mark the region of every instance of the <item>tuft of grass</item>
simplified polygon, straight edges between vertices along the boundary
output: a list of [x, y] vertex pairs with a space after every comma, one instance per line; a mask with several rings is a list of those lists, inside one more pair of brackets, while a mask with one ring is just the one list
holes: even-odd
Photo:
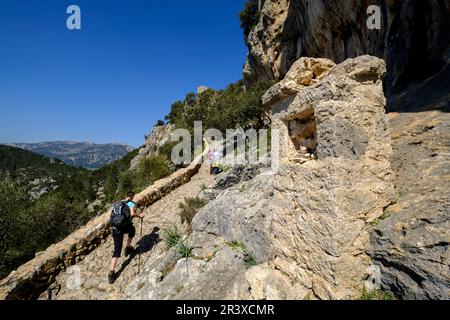
[[403, 197], [407, 195], [407, 193], [403, 191], [401, 191], [398, 193], [399, 197]]
[[245, 243], [241, 242], [243, 241], [238, 241], [234, 240], [236, 241], [228, 242], [227, 245], [233, 250], [242, 250], [242, 251], [244, 254], [244, 263], [247, 269], [248, 269], [258, 264], [252, 255], [247, 252]]
[[184, 289], [184, 286], [182, 285], [176, 287], [176, 292], [179, 293]]
[[186, 223], [190, 226], [195, 215], [198, 211], [201, 208], [206, 205], [207, 202], [197, 197], [192, 197], [194, 198], [185, 198], [184, 203], [179, 203], [179, 207], [181, 210], [180, 214], [181, 222], [182, 224]]
[[389, 212], [388, 208], [386, 208], [383, 210], [383, 214], [379, 217], [381, 218], [378, 219], [383, 220], [389, 217], [390, 216], [390, 212]]
[[173, 247], [177, 246], [181, 239], [181, 234], [176, 226], [171, 226], [163, 231], [163, 239], [167, 244], [169, 247]]
[[239, 189], [239, 192], [245, 192], [246, 190], [246, 186], [245, 185], [241, 185]]
[[237, 240], [230, 242], [227, 244], [232, 250], [236, 250], [241, 249], [239, 250], [245, 251], [246, 249], [246, 247], [244, 243], [240, 241], [235, 241]]
[[382, 290], [374, 290], [372, 291], [364, 291], [361, 297], [360, 296], [360, 300], [397, 300], [397, 299], [394, 294], [390, 292], [386, 292]]
[[390, 216], [391, 214], [387, 208], [386, 207], [383, 211], [383, 214], [377, 219], [381, 220], [379, 221], [384, 220]]
[[247, 269], [248, 269], [252, 267], [257, 265], [257, 263], [255, 259], [249, 254], [247, 252], [245, 253], [244, 262]]
[[389, 208], [385, 208], [383, 211], [383, 214], [378, 218], [374, 220], [371, 224], [373, 226], [379, 225], [380, 221], [384, 220], [390, 216], [391, 214], [388, 209]]
[[209, 188], [208, 187], [206, 184], [202, 184], [200, 187], [201, 191], [203, 191]]
[[192, 256], [192, 252], [194, 248], [194, 246], [190, 244], [187, 240], [180, 240], [177, 245], [177, 250], [181, 258], [186, 258], [186, 259]]

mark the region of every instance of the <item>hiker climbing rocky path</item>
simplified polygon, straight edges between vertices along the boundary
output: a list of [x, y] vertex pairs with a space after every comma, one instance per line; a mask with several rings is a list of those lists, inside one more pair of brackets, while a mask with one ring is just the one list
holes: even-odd
[[[143, 220], [142, 237], [140, 235], [140, 221], [135, 219], [136, 236], [132, 246], [140, 248], [141, 255], [133, 254], [127, 258], [122, 255], [117, 266], [118, 278], [112, 286], [108, 282], [107, 275], [109, 270], [113, 246], [113, 241], [110, 235], [98, 248], [89, 254], [81, 261], [77, 263], [75, 268], [69, 268], [57, 276], [54, 287], [61, 286], [58, 293], [56, 288], [52, 294], [52, 299], [81, 299], [121, 299], [125, 289], [138, 274], [139, 258], [141, 266], [154, 255], [166, 250], [160, 238], [163, 229], [170, 225], [176, 225], [181, 228], [179, 213], [179, 204], [183, 202], [186, 197], [195, 197], [206, 186], [211, 185], [214, 181], [214, 176], [209, 175], [209, 165], [204, 163], [197, 174], [188, 182], [170, 193], [144, 210], [145, 216]], [[48, 299], [48, 291], [41, 294], [40, 299]], [[79, 289], [75, 279], [78, 269], [79, 267]]]

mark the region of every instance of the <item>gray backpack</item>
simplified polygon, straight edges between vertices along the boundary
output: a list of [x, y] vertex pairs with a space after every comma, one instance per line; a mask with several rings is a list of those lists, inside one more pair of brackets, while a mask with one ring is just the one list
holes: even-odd
[[116, 203], [115, 203], [113, 207], [111, 215], [110, 222], [112, 226], [119, 230], [123, 229], [132, 223], [131, 220], [131, 212], [127, 201], [120, 201]]

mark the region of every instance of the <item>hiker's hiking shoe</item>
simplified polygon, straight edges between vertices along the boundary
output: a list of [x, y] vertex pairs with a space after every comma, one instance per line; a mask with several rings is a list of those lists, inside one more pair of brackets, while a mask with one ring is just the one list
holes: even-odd
[[126, 247], [125, 250], [125, 254], [124, 252], [125, 257], [127, 257], [132, 254], [133, 254], [134, 250], [135, 251], [133, 247]]
[[116, 278], [116, 273], [113, 271], [112, 271], [108, 274], [108, 278], [109, 284], [113, 284], [115, 282]]

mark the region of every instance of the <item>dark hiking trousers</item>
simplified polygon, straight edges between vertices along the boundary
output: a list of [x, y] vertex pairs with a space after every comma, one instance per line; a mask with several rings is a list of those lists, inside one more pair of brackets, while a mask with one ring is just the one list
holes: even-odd
[[123, 243], [124, 235], [127, 234], [129, 239], [130, 238], [134, 238], [136, 231], [134, 226], [130, 223], [129, 225], [121, 230], [117, 230], [114, 226], [112, 229], [112, 234], [114, 242], [114, 245], [113, 258], [118, 258], [121, 256], [121, 252], [123, 247]]

